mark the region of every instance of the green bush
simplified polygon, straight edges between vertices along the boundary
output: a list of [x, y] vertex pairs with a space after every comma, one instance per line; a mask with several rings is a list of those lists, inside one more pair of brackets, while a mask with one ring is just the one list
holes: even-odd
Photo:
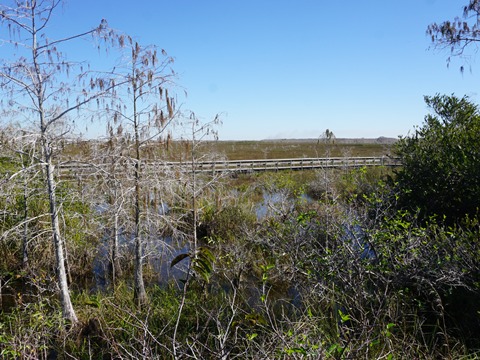
[[414, 212], [418, 210], [421, 216], [425, 219], [434, 214], [447, 217], [450, 222], [463, 218], [466, 214], [474, 215], [478, 212], [480, 196], [480, 113], [477, 105], [473, 104], [467, 97], [445, 96], [437, 95], [433, 97], [425, 97], [426, 104], [432, 109], [433, 113], [426, 116], [423, 126], [416, 129], [414, 134], [400, 139], [396, 145], [396, 154], [400, 157], [403, 167], [397, 172], [396, 180], [399, 191], [399, 205]]

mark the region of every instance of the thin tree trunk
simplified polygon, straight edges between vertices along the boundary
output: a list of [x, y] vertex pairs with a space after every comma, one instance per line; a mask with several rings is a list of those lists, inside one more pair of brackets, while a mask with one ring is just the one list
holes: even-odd
[[140, 196], [139, 173], [139, 160], [137, 160], [135, 172], [135, 217], [135, 264], [134, 287], [134, 299], [136, 300], [137, 304], [141, 305], [145, 303], [147, 299], [143, 278], [143, 244], [141, 236], [140, 225]]
[[112, 284], [114, 288], [115, 286], [117, 279], [121, 274], [121, 270], [118, 257], [119, 249], [119, 216], [118, 211], [115, 211], [114, 218], [114, 222], [112, 231], [112, 235], [110, 257], [110, 266], [111, 268]]
[[48, 152], [49, 149], [45, 149], [45, 153], [47, 158], [46, 172], [47, 176], [47, 181], [52, 229], [52, 233], [56, 258], [56, 269], [60, 294], [60, 300], [62, 309], [63, 317], [73, 323], [77, 322], [78, 320], [72, 304], [68, 287], [68, 286], [64, 255], [64, 244], [60, 232], [57, 209], [57, 202], [55, 192], [56, 183], [53, 174], [54, 167]]
[[47, 136], [48, 123], [45, 119], [45, 114], [44, 107], [46, 82], [43, 76], [40, 65], [37, 38], [36, 13], [37, 3], [33, 2], [30, 9], [32, 22], [31, 28], [32, 40], [31, 52], [34, 69], [34, 74], [32, 79], [34, 83], [34, 91], [37, 104], [37, 110], [39, 118], [39, 132], [41, 135], [41, 141], [45, 166], [45, 177], [49, 199], [50, 212], [52, 229], [52, 236], [55, 250], [57, 279], [60, 292], [60, 300], [62, 309], [63, 317], [73, 323], [79, 321], [72, 306], [68, 286], [64, 255], [64, 245], [61, 238], [60, 229], [58, 218], [58, 207], [55, 193], [56, 183], [54, 177], [54, 166], [52, 162], [52, 148]]
[[134, 179], [135, 181], [135, 230], [134, 234], [135, 238], [135, 253], [134, 298], [138, 305], [146, 304], [147, 298], [143, 277], [143, 244], [141, 236], [141, 206], [140, 202], [141, 192], [140, 184], [141, 170], [140, 145], [139, 122], [136, 105], [136, 86], [134, 83], [133, 97], [135, 137], [135, 142], [136, 158]]
[[23, 228], [23, 232], [22, 253], [22, 266], [25, 270], [28, 266], [28, 220], [28, 184], [27, 179], [25, 175], [24, 176], [24, 181], [23, 188], [24, 186], [23, 200], [24, 210], [23, 219], [24, 223]]

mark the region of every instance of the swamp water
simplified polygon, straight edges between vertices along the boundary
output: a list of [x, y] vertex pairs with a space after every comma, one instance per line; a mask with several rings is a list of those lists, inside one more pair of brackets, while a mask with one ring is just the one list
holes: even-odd
[[[182, 280], [186, 278], [189, 267], [189, 258], [184, 259], [171, 268], [172, 260], [181, 254], [187, 253], [190, 249], [188, 240], [175, 238], [171, 236], [165, 237], [151, 237], [145, 241], [145, 265], [149, 272], [149, 281], [160, 286], [166, 286], [172, 282], [176, 283], [179, 289], [184, 287]], [[298, 288], [296, 284], [282, 287], [275, 287], [269, 286], [268, 290], [258, 276], [250, 276], [244, 284], [249, 297], [248, 302], [252, 307], [260, 306], [262, 297], [267, 290], [272, 299], [280, 300], [289, 307], [298, 308], [302, 306], [302, 290]], [[295, 200], [289, 197], [288, 192], [279, 191], [271, 193], [264, 192], [262, 198], [254, 208], [257, 219], [260, 221], [269, 217], [281, 214], [289, 214], [294, 210]], [[110, 284], [109, 253], [109, 238], [105, 236], [99, 247], [93, 266], [93, 271], [95, 279], [94, 291], [104, 291]], [[344, 224], [342, 240], [348, 243], [361, 258], [375, 259], [375, 252], [369, 247], [364, 230], [352, 220], [350, 224]], [[120, 261], [132, 263], [134, 250], [133, 237], [122, 235], [119, 240]], [[231, 284], [215, 284], [224, 291], [228, 292]], [[168, 205], [163, 205], [161, 211], [165, 216], [170, 210]], [[307, 195], [303, 196], [305, 202], [315, 201]]]

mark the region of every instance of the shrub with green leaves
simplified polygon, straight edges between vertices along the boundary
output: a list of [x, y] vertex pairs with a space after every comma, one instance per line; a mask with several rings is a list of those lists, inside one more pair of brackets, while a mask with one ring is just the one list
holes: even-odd
[[400, 139], [396, 145], [396, 153], [400, 158], [403, 166], [397, 174], [396, 179], [399, 192], [399, 204], [404, 208], [419, 212], [425, 218], [434, 214], [445, 216], [452, 222], [467, 214], [472, 215], [477, 214], [480, 202], [480, 113], [477, 105], [473, 104], [467, 97], [459, 98], [455, 96], [437, 95], [433, 97], [425, 97], [425, 102], [432, 109], [432, 114], [428, 114], [423, 125], [415, 130], [414, 134]]

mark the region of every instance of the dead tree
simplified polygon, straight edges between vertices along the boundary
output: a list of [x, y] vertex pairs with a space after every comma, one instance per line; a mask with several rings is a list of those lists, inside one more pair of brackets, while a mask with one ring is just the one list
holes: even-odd
[[73, 126], [72, 116], [89, 104], [110, 94], [117, 84], [102, 76], [96, 76], [92, 73], [84, 71], [81, 64], [68, 61], [61, 51], [62, 46], [78, 39], [92, 36], [102, 41], [112, 38], [113, 33], [108, 30], [105, 20], [101, 21], [100, 25], [83, 33], [56, 38], [51, 38], [48, 29], [49, 22], [56, 12], [62, 0], [27, 1], [13, 0], [4, 2], [0, 6], [0, 22], [4, 30], [8, 28], [8, 37], [1, 40], [3, 56], [10, 56], [2, 60], [0, 71], [0, 87], [3, 98], [7, 100], [1, 103], [2, 113], [17, 122], [28, 131], [36, 136], [40, 145], [41, 153], [35, 160], [44, 167], [43, 174], [45, 187], [48, 197], [52, 239], [55, 248], [57, 280], [59, 289], [61, 305], [64, 318], [74, 323], [77, 319], [70, 297], [65, 264], [65, 241], [62, 237], [58, 212], [62, 211], [57, 198], [56, 188], [58, 183], [55, 172], [57, 149], [58, 142], [68, 134]]
[[125, 136], [131, 139], [130, 149], [127, 153], [132, 165], [133, 184], [134, 190], [133, 211], [134, 215], [133, 224], [133, 233], [135, 253], [134, 258], [134, 298], [139, 305], [144, 304], [147, 300], [143, 276], [144, 244], [144, 235], [146, 230], [144, 225], [145, 213], [142, 201], [144, 204], [144, 191], [149, 191], [144, 186], [143, 175], [145, 157], [148, 152], [155, 153], [148, 147], [160, 137], [167, 135], [168, 129], [176, 117], [175, 103], [174, 98], [169, 95], [168, 88], [172, 83], [172, 79], [175, 75], [170, 66], [173, 62], [173, 58], [167, 56], [164, 50], [158, 51], [155, 46], [143, 47], [126, 35], [120, 40], [130, 52], [127, 66], [121, 71], [117, 72], [118, 81], [125, 84], [124, 90], [119, 90], [118, 95], [122, 97], [122, 103], [110, 110], [114, 122], [122, 125]]

